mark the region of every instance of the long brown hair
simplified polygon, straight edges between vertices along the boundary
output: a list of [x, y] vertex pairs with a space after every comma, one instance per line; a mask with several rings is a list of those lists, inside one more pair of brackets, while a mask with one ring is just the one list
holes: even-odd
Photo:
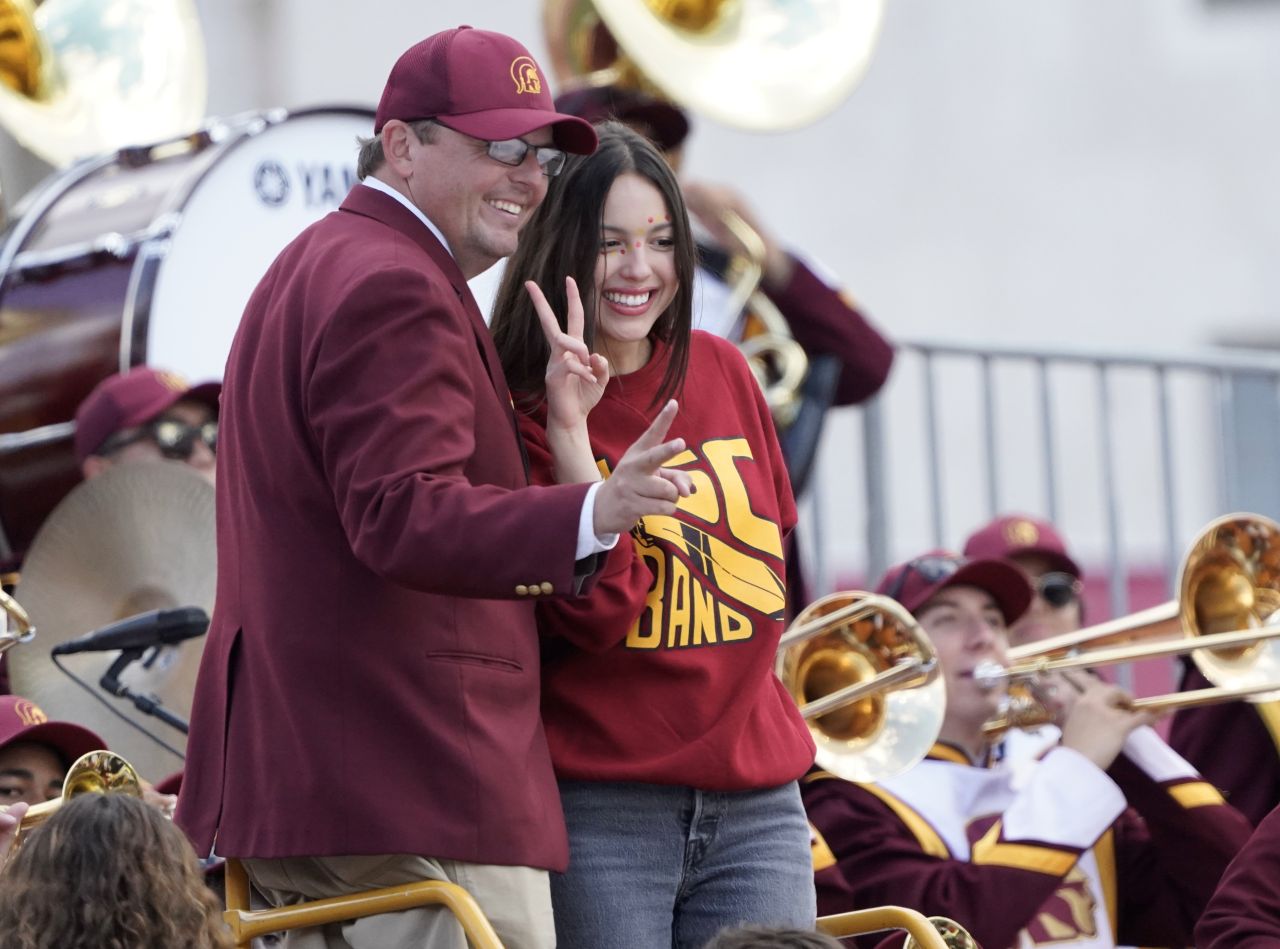
[[670, 305], [653, 326], [650, 336], [670, 346], [670, 359], [654, 401], [657, 406], [680, 391], [687, 369], [690, 341], [696, 249], [687, 212], [675, 174], [652, 143], [619, 122], [606, 122], [596, 127], [601, 144], [591, 156], [573, 156], [562, 173], [551, 181], [547, 196], [521, 233], [517, 250], [508, 263], [495, 304], [491, 328], [509, 386], [528, 404], [542, 401], [549, 348], [523, 282], [537, 281], [564, 328], [567, 309], [564, 278], [572, 275], [581, 290], [585, 314], [584, 339], [590, 350], [595, 351], [596, 319], [595, 267], [599, 252], [604, 204], [615, 180], [624, 173], [636, 173], [650, 182], [661, 192], [672, 218], [677, 289]]
[[0, 949], [229, 949], [234, 945], [214, 897], [204, 881], [194, 852], [181, 831], [152, 806], [125, 794], [83, 794], [66, 803], [42, 826], [33, 831], [0, 876]]

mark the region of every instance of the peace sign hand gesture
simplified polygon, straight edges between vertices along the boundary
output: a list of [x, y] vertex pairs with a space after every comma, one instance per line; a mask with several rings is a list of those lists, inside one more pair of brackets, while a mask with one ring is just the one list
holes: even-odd
[[584, 309], [576, 282], [572, 277], [565, 277], [565, 286], [567, 303], [566, 330], [562, 330], [554, 312], [536, 282], [526, 280], [525, 287], [532, 301], [550, 349], [545, 379], [545, 387], [548, 403], [548, 434], [577, 431], [584, 426], [588, 414], [601, 398], [609, 378], [609, 365], [603, 356], [589, 352], [584, 342]]

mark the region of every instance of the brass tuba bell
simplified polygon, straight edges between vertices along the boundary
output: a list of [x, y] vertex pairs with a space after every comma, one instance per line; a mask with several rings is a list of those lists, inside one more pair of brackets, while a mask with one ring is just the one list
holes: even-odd
[[193, 0], [112, 0], [111, 4], [79, 0], [0, 0], [0, 125], [8, 139], [0, 143], [0, 168], [7, 209], [52, 169], [65, 167], [77, 160], [128, 146], [173, 138], [195, 129], [204, 117], [207, 88], [203, 42]]
[[829, 113], [845, 99], [867, 70], [883, 18], [884, 0], [546, 0], [544, 22], [553, 72], [563, 89], [582, 84], [624, 86], [661, 94], [697, 113], [737, 128], [764, 132], [802, 127]]

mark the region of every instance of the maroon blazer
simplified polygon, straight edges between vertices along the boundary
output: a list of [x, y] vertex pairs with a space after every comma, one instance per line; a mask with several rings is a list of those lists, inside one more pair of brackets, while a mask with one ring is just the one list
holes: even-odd
[[1261, 821], [1252, 836], [1226, 870], [1218, 887], [1195, 928], [1195, 945], [1201, 949], [1272, 949], [1280, 943], [1280, 808]]
[[577, 527], [586, 485], [529, 487], [506, 382], [485, 324], [454, 261], [421, 221], [388, 196], [358, 185], [339, 209], [306, 230], [281, 253], [252, 295], [233, 343], [223, 387], [218, 460], [218, 583], [214, 613], [196, 688], [187, 760], [177, 819], [201, 852], [240, 857], [406, 853], [476, 862], [564, 868], [568, 845], [539, 710], [539, 659], [532, 596], [572, 590]]

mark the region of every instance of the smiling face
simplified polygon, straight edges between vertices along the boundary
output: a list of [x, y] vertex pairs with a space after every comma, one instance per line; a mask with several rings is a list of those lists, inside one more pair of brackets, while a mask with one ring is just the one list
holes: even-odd
[[[411, 200], [441, 231], [464, 276], [470, 279], [516, 251], [519, 231], [545, 197], [548, 179], [542, 174], [532, 148], [519, 166], [509, 166], [488, 156], [486, 142], [438, 125], [433, 128], [428, 143], [420, 142], [411, 129], [403, 125], [402, 148], [406, 149], [405, 186]], [[524, 135], [524, 141], [538, 147], [552, 145], [552, 130], [548, 127]]]
[[600, 250], [595, 269], [595, 348], [609, 359], [614, 375], [633, 372], [647, 364], [652, 348], [649, 337], [653, 326], [672, 301], [680, 285], [676, 274], [675, 243], [669, 209], [659, 188], [640, 175], [630, 172], [620, 175], [611, 186], [603, 208]]

